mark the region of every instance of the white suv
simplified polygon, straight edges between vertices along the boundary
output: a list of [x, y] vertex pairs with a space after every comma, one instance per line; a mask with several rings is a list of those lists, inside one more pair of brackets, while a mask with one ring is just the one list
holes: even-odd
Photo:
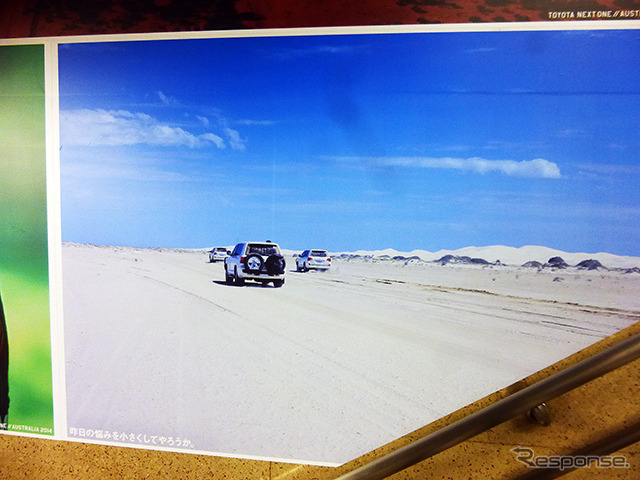
[[331, 266], [331, 258], [326, 250], [306, 250], [296, 258], [296, 267], [298, 272], [305, 272], [311, 269], [322, 270], [328, 270]]
[[281, 253], [278, 245], [270, 242], [244, 242], [236, 245], [230, 256], [224, 260], [225, 274], [226, 282], [230, 284], [243, 285], [246, 280], [252, 280], [265, 284], [272, 282], [275, 287], [280, 287], [284, 284], [285, 278], [285, 260]]
[[224, 260], [229, 254], [227, 248], [223, 247], [216, 247], [210, 251], [209, 254], [209, 262], [214, 263], [217, 261], [224, 261]]

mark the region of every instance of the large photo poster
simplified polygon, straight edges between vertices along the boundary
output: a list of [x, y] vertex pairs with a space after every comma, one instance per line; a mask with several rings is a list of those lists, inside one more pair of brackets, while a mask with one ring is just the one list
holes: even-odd
[[101, 39], [58, 43], [60, 204], [67, 436], [75, 440], [337, 466], [513, 383], [638, 321], [640, 198], [637, 191], [640, 96], [639, 33], [638, 29], [425, 30], [304, 32], [251, 35], [213, 35], [209, 38]]
[[[2, 40], [0, 47], [0, 433], [170, 451], [330, 466], [339, 466], [418, 429], [633, 325], [640, 319], [640, 209], [639, 180], [640, 34], [633, 5], [513, 4], [506, 2], [437, 2], [371, 3], [365, 11], [324, 4], [288, 5], [266, 0], [176, 12], [168, 1], [135, 19], [102, 4], [92, 8], [62, 4], [34, 13], [28, 22], [31, 36], [73, 35], [88, 21], [94, 32], [151, 30], [173, 20], [176, 30], [211, 30], [204, 32]], [[15, 6], [0, 12], [0, 27], [22, 28]], [[392, 27], [271, 29], [334, 25], [397, 25]]]

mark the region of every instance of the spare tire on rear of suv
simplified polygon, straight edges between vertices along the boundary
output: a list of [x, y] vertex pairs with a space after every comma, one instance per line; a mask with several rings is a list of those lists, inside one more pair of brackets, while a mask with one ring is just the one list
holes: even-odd
[[246, 270], [253, 272], [260, 272], [262, 269], [264, 263], [263, 259], [260, 255], [256, 253], [252, 253], [246, 257], [244, 262]]
[[273, 254], [268, 257], [266, 261], [266, 269], [269, 274], [280, 274], [284, 273], [286, 264], [285, 260], [283, 256], [278, 254]]

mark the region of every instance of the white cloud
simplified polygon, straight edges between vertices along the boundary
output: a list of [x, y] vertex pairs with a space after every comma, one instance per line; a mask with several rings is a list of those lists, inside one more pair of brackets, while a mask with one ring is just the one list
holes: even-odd
[[606, 164], [582, 163], [577, 166], [582, 170], [587, 172], [596, 174], [601, 177], [604, 176], [623, 176], [636, 175], [640, 174], [640, 165], [634, 164]]
[[65, 162], [63, 172], [65, 178], [70, 178], [81, 179], [85, 181], [93, 179], [104, 181], [105, 179], [134, 181], [139, 182], [190, 182], [194, 179], [182, 172], [164, 171], [149, 166], [141, 167], [137, 165], [118, 164], [115, 162], [111, 164], [103, 163], [89, 163]]
[[227, 136], [228, 136], [230, 145], [231, 145], [232, 149], [242, 151], [246, 150], [246, 140], [242, 139], [238, 131], [225, 126], [224, 131]]
[[568, 139], [575, 138], [583, 138], [587, 136], [587, 132], [583, 130], [571, 128], [566, 128], [558, 131], [556, 135], [559, 138], [565, 138], [563, 139], [570, 138]]
[[336, 46], [334, 45], [320, 45], [310, 48], [303, 48], [299, 49], [291, 48], [274, 53], [278, 58], [286, 60], [289, 59], [303, 58], [308, 56], [327, 55], [351, 55], [355, 53], [358, 53], [367, 47], [356, 47], [349, 45]]
[[196, 114], [196, 118], [205, 126], [209, 126], [210, 122], [208, 118], [203, 116], [197, 115]]
[[276, 122], [272, 120], [260, 120], [245, 119], [241, 120], [238, 120], [233, 123], [239, 125], [252, 126], [272, 126], [276, 124]]
[[545, 159], [537, 159], [525, 161], [503, 160], [489, 160], [477, 157], [471, 158], [459, 158], [445, 157], [441, 158], [425, 157], [386, 157], [382, 158], [367, 158], [358, 160], [370, 162], [380, 166], [410, 167], [417, 168], [446, 169], [483, 173], [495, 172], [514, 177], [543, 178], [560, 178], [561, 174], [558, 165]]
[[160, 146], [172, 146], [201, 147], [213, 145], [219, 148], [225, 148], [224, 142], [221, 137], [211, 133], [206, 133], [202, 135], [195, 135], [181, 128], [164, 123], [147, 114], [120, 110], [96, 110], [83, 109], [81, 110], [61, 111], [60, 119], [62, 145], [105, 146], [116, 146], [142, 144]]
[[498, 50], [496, 47], [477, 47], [479, 48], [470, 49], [466, 51], [466, 53], [471, 54], [487, 53], [491, 53]]
[[175, 106], [179, 104], [179, 102], [173, 97], [166, 95], [161, 91], [158, 91], [157, 94], [162, 104], [168, 106]]
[[226, 149], [226, 144], [222, 138], [216, 135], [211, 133], [209, 133], [201, 135], [201, 139], [209, 141], [215, 144], [218, 148], [222, 149]]

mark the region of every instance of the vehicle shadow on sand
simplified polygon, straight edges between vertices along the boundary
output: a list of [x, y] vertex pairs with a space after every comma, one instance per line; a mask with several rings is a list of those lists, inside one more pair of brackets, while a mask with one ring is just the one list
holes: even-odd
[[213, 280], [212, 282], [217, 285], [228, 287], [237, 288], [241, 287], [266, 288], [275, 288], [271, 282], [263, 284], [256, 282], [247, 282], [243, 285], [239, 285], [227, 283], [225, 280]]

